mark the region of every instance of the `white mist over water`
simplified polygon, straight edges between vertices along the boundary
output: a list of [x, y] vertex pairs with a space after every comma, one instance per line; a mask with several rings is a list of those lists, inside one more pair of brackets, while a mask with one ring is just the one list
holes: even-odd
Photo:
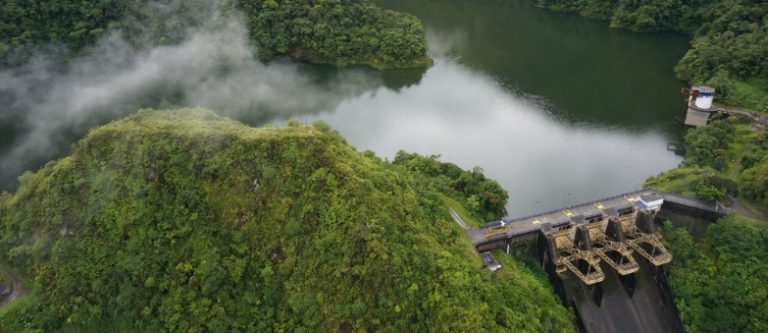
[[220, 24], [208, 24], [205, 31], [191, 31], [187, 39], [178, 45], [157, 47], [141, 51], [137, 50], [119, 37], [116, 33], [104, 38], [87, 56], [73, 60], [66, 67], [44, 58], [36, 59], [21, 67], [0, 72], [0, 100], [11, 101], [0, 110], [0, 122], [14, 121], [17, 128], [23, 128], [23, 134], [14, 138], [13, 147], [0, 156], [0, 173], [4, 175], [20, 175], [34, 160], [51, 158], [60, 154], [61, 142], [67, 140], [64, 136], [73, 129], [85, 129], [123, 116], [143, 107], [156, 107], [200, 106], [214, 110], [223, 115], [237, 117], [254, 113], [270, 113], [269, 117], [286, 118], [296, 112], [316, 112], [333, 109], [342, 96], [359, 93], [375, 85], [375, 80], [357, 71], [346, 71], [337, 77], [334, 82], [320, 86], [300, 74], [296, 65], [284, 63], [264, 64], [255, 59], [244, 23], [236, 17], [213, 16], [210, 20], [220, 20]]

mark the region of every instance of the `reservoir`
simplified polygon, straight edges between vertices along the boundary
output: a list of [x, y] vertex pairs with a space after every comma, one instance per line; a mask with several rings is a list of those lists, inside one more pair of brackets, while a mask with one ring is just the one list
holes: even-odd
[[0, 145], [0, 189], [14, 190], [18, 176], [68, 152], [89, 128], [121, 117], [143, 107], [162, 108], [185, 106], [202, 106], [255, 126], [282, 125], [291, 118], [303, 122], [324, 121], [343, 135], [350, 144], [390, 160], [399, 149], [436, 156], [468, 169], [478, 166], [510, 192], [508, 215], [521, 216], [638, 189], [645, 179], [675, 166], [683, 159], [667, 149], [667, 143], [681, 141], [681, 82], [674, 78], [673, 67], [689, 47], [687, 37], [673, 34], [638, 34], [609, 28], [607, 23], [540, 9], [527, 0], [441, 1], [379, 0], [381, 7], [412, 13], [423, 21], [435, 64], [431, 68], [380, 72], [363, 67], [341, 68], [278, 61], [265, 65], [252, 59], [242, 24], [226, 24], [218, 34], [196, 33], [185, 44], [133, 52], [114, 39], [105, 40], [93, 54], [64, 65], [39, 60], [21, 68], [0, 72]]
[[[346, 100], [333, 110], [304, 118], [308, 121], [320, 119], [328, 123], [359, 149], [370, 149], [385, 157], [392, 157], [400, 149], [426, 154], [439, 154], [442, 160], [456, 163], [465, 168], [479, 166], [509, 192], [509, 216], [520, 216], [562, 207], [639, 189], [646, 178], [676, 166], [682, 158], [667, 150], [667, 142], [680, 142], [682, 129], [678, 119], [682, 111], [681, 82], [674, 77], [673, 68], [689, 46], [684, 36], [668, 34], [641, 34], [608, 28], [608, 23], [536, 8], [531, 1], [490, 0], [486, 1], [430, 1], [380, 0], [381, 6], [414, 14], [423, 21], [436, 64], [412, 82], [397, 88], [379, 87], [364, 95]], [[392, 83], [407, 76], [407, 72], [390, 73]]]

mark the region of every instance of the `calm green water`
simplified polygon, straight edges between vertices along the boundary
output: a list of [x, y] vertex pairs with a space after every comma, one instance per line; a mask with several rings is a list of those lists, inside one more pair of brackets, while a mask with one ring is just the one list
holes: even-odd
[[243, 28], [234, 23], [217, 34], [198, 33], [180, 46], [159, 48], [143, 54], [125, 50], [122, 45], [107, 42], [93, 55], [64, 66], [37, 62], [21, 69], [0, 72], [0, 189], [14, 189], [17, 176], [71, 150], [71, 144], [87, 133], [87, 129], [133, 112], [140, 107], [202, 106], [254, 125], [281, 124], [292, 118], [304, 121], [324, 120], [361, 150], [369, 149], [389, 159], [400, 149], [426, 154], [440, 154], [443, 159], [469, 169], [478, 165], [510, 191], [509, 214], [515, 216], [569, 205], [636, 189], [646, 178], [676, 165], [681, 158], [666, 150], [668, 142], [679, 141], [681, 129], [675, 119], [681, 115], [680, 82], [675, 79], [671, 69], [687, 48], [687, 38], [674, 35], [644, 35], [609, 29], [606, 23], [538, 9], [525, 0], [425, 1], [380, 1], [387, 8], [410, 12], [423, 20], [436, 63], [430, 69], [378, 72], [364, 68], [336, 69], [328, 66], [300, 65], [280, 62], [264, 65], [252, 60]]
[[466, 168], [481, 166], [489, 176], [498, 180], [510, 193], [509, 214], [517, 216], [565, 206], [638, 189], [646, 178], [676, 166], [682, 158], [666, 150], [667, 142], [679, 142], [682, 129], [677, 120], [682, 112], [680, 89], [683, 83], [675, 79], [672, 68], [689, 46], [684, 35], [641, 34], [609, 29], [607, 23], [540, 9], [523, 0], [447, 1], [379, 0], [381, 6], [414, 14], [424, 22], [435, 64], [416, 82], [397, 90], [378, 88], [370, 94], [346, 100], [332, 111], [305, 120], [321, 119], [329, 123], [361, 149], [370, 149], [384, 156], [392, 156], [400, 149], [441, 156]]
[[586, 19], [580, 16], [543, 10], [534, 6], [530, 0], [483, 0], [477, 1], [435, 0], [380, 0], [379, 3], [388, 8], [412, 13], [422, 19], [430, 34], [432, 47], [438, 53], [449, 55], [465, 66], [489, 76], [505, 88], [515, 92], [541, 96], [556, 107], [554, 111], [557, 115], [572, 121], [635, 129], [657, 128], [668, 125], [670, 114], [675, 115], [679, 108], [681, 82], [674, 78], [672, 68], [688, 48], [687, 38], [679, 35], [642, 34], [607, 28], [607, 22]]

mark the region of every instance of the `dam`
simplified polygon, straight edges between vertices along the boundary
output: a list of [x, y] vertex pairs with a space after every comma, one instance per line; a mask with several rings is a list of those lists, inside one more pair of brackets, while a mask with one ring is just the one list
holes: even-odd
[[548, 274], [551, 283], [565, 305], [573, 309], [580, 331], [587, 332], [684, 332], [666, 280], [668, 266], [674, 256], [665, 248], [656, 229], [659, 212], [666, 211], [713, 220], [725, 215], [726, 211], [722, 205], [650, 190], [641, 190], [534, 215], [491, 222], [480, 228], [465, 231], [479, 252], [501, 249], [509, 253], [512, 246], [534, 243], [538, 261]]

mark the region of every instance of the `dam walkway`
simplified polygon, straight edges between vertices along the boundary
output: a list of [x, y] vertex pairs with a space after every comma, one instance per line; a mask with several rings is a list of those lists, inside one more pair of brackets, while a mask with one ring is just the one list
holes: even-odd
[[642, 190], [622, 194], [581, 204], [518, 218], [509, 218], [489, 223], [479, 228], [466, 230], [467, 235], [478, 250], [488, 250], [506, 245], [497, 243], [508, 240], [513, 242], [519, 238], [529, 238], [536, 235], [547, 223], [552, 228], [557, 228], [565, 225], [574, 223], [573, 216], [587, 217], [603, 215], [612, 210], [621, 210], [630, 207], [641, 209], [648, 208], [640, 205], [648, 205], [648, 200], [638, 204], [639, 199], [655, 197], [658, 204], [658, 199], [662, 199], [661, 204], [670, 209], [703, 215], [709, 219], [714, 219], [724, 216], [727, 210], [724, 206], [716, 202], [712, 203], [684, 197], [676, 194], [649, 190]]

